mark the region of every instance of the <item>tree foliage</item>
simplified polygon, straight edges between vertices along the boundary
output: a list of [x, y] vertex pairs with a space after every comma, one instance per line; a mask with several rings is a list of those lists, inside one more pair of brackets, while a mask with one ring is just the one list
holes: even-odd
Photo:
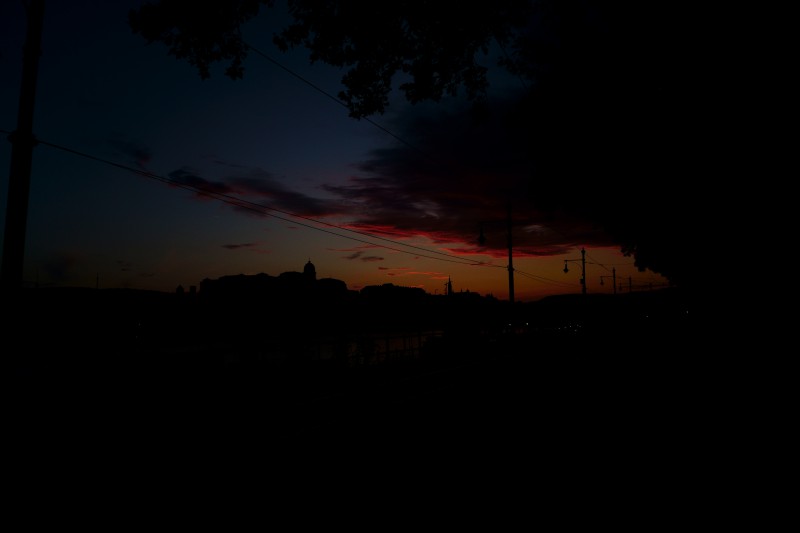
[[[298, 45], [308, 49], [310, 62], [321, 62], [348, 69], [342, 80], [345, 89], [338, 97], [349, 106], [351, 116], [361, 118], [385, 111], [395, 78], [403, 76], [399, 88], [411, 102], [438, 101], [445, 95], [454, 95], [462, 88], [470, 100], [483, 97], [487, 88], [486, 67], [478, 63], [476, 55], [487, 50], [493, 39], [502, 44], [508, 43], [514, 29], [524, 23], [530, 4], [525, 0], [499, 0], [487, 6], [468, 8], [459, 0], [383, 2], [298, 0], [287, 0], [288, 8], [293, 22], [273, 37], [274, 42], [283, 52]], [[210, 77], [210, 64], [217, 62], [227, 62], [226, 75], [234, 79], [242, 77], [247, 48], [240, 35], [241, 25], [259, 14], [260, 7], [274, 7], [274, 0], [239, 0], [208, 2], [195, 2], [188, 0], [162, 0], [130, 11], [129, 23], [134, 33], [140, 34], [149, 42], [163, 42], [171, 54], [196, 66], [202, 79]]]
[[258, 15], [261, 6], [272, 7], [275, 0], [241, 0], [206, 2], [196, 2], [184, 0], [161, 0], [156, 3], [148, 3], [129, 12], [129, 24], [134, 33], [138, 33], [150, 43], [159, 41], [168, 47], [168, 53], [197, 67], [201, 79], [210, 78], [210, 65], [216, 62], [229, 62], [224, 73], [233, 79], [241, 79], [244, 73], [243, 61], [247, 54], [247, 48], [241, 39], [240, 26]]
[[486, 53], [493, 40], [506, 45], [515, 26], [525, 21], [530, 2], [517, 0], [501, 0], [485, 5], [467, 6], [459, 0], [387, 2], [320, 2], [312, 0], [291, 0], [288, 5], [295, 21], [274, 39], [282, 51], [301, 44], [311, 51], [310, 59], [349, 69], [342, 80], [346, 89], [339, 96], [350, 108], [352, 116], [359, 118], [385, 111], [395, 77], [404, 79], [398, 87], [412, 104], [427, 100], [438, 101], [445, 95], [454, 95], [464, 89], [469, 100], [484, 97], [487, 87], [486, 68], [475, 60], [479, 53]]
[[536, 203], [556, 213], [577, 214], [607, 230], [639, 267], [660, 273], [676, 284], [689, 286], [703, 226], [701, 214], [709, 197], [706, 181], [710, 173], [708, 148], [717, 130], [716, 106], [709, 66], [715, 60], [707, 55], [708, 17], [698, 9], [686, 11], [648, 3], [559, 2], [555, 0], [537, 2], [528, 28], [515, 43], [515, 60], [509, 67], [532, 82], [530, 90], [515, 112], [517, 134], [527, 142], [536, 181]]

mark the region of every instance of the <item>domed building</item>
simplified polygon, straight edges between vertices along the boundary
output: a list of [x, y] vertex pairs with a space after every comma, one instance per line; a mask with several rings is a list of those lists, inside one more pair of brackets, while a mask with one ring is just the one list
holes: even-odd
[[316, 281], [316, 273], [315, 266], [311, 263], [310, 258], [304, 267], [303, 274], [304, 278], [309, 281]]

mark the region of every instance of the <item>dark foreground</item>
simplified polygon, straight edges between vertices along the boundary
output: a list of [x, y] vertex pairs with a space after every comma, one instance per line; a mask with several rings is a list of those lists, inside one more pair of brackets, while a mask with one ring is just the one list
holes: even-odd
[[467, 345], [448, 344], [422, 356], [369, 365], [341, 365], [329, 360], [279, 366], [262, 360], [245, 358], [227, 359], [206, 353], [81, 360], [78, 355], [36, 363], [18, 360], [7, 390], [11, 393], [7, 404], [17, 437], [35, 436], [50, 442], [89, 438], [141, 446], [165, 441], [241, 443], [249, 447], [272, 446], [349, 441], [360, 447], [368, 442], [467, 443], [483, 440], [494, 446], [504, 441], [512, 445], [528, 439], [580, 447], [591, 441], [593, 448], [615, 442], [621, 446], [658, 442], [663, 444], [714, 423], [712, 414], [704, 412], [713, 402], [711, 365], [698, 359], [685, 332], [661, 339], [647, 351], [623, 351], [610, 336], [564, 338], [511, 336]]
[[[581, 513], [572, 506], [578, 493], [593, 503], [610, 498], [625, 509], [600, 505], [592, 511], [630, 517], [631, 512], [661, 517], [657, 522], [678, 524], [704, 498], [704, 480], [730, 475], [717, 430], [727, 425], [728, 400], [717, 385], [725, 373], [695, 359], [691, 335], [685, 333], [659, 337], [648, 352], [621, 351], [615, 336], [505, 338], [478, 345], [458, 345], [427, 356], [378, 365], [350, 367], [320, 364], [275, 367], [256, 360], [225, 361], [212, 357], [184, 356], [158, 360], [75, 361], [43, 366], [18, 364], [7, 392], [5, 432], [12, 466], [20, 471], [20, 479], [39, 490], [44, 479], [64, 496], [75, 490], [74, 483], [91, 483], [94, 501], [117, 505], [121, 492], [170, 500], [191, 491], [269, 490], [271, 502], [318, 496], [351, 503], [356, 494], [365, 501], [383, 500], [389, 492], [424, 499], [442, 511], [438, 498], [474, 498], [472, 505], [498, 499], [518, 513], [532, 505], [557, 506], [558, 513]], [[684, 501], [676, 511], [670, 511], [674, 497]]]

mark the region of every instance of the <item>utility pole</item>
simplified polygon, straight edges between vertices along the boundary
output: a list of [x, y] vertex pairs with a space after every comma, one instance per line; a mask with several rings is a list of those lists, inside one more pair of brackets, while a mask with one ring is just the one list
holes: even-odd
[[[515, 300], [514, 293], [514, 278], [513, 255], [512, 230], [511, 204], [509, 202], [507, 209], [507, 218], [506, 222], [507, 228], [508, 267], [507, 265], [508, 275], [509, 297], [509, 302], [513, 305]], [[478, 240], [480, 246], [484, 245], [486, 241], [483, 231], [483, 226], [484, 222], [481, 222], [480, 229], [480, 234]], [[500, 221], [491, 221], [495, 223]]]
[[586, 281], [586, 272], [585, 267], [586, 263], [585, 258], [585, 248], [581, 248], [581, 259], [564, 259], [565, 263], [563, 271], [565, 273], [569, 272], [568, 266], [568, 262], [577, 261], [581, 261], [582, 271], [582, 277], [580, 281], [582, 286], [582, 294], [587, 294]]
[[616, 271], [614, 266], [612, 269], [612, 275], [610, 276], [605, 276], [601, 275], [600, 278], [600, 284], [603, 285], [604, 283], [604, 278], [610, 277], [612, 278], [612, 282], [613, 294], [615, 295], [617, 294], [616, 277]]
[[581, 284], [582, 282], [582, 294], [587, 294], [586, 280], [585, 261], [585, 250], [582, 246], [581, 252], [582, 276]]
[[23, 51], [23, 62], [18, 111], [17, 128], [8, 138], [12, 145], [3, 250], [2, 269], [0, 280], [4, 292], [17, 292], [23, 287], [23, 270], [31, 170], [33, 149], [37, 142], [33, 134], [33, 120], [39, 57], [41, 53], [41, 42], [44, 8], [44, 0], [32, 0], [24, 2], [27, 13], [27, 33]]

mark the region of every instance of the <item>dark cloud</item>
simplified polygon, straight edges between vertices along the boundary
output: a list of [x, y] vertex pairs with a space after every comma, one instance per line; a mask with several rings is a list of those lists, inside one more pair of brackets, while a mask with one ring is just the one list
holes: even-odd
[[[457, 255], [484, 255], [500, 258], [507, 253], [506, 229], [507, 205], [511, 204], [515, 254], [536, 256], [561, 254], [581, 245], [608, 245], [612, 242], [594, 227], [576, 219], [562, 217], [558, 224], [547, 220], [548, 214], [534, 208], [524, 192], [529, 186], [530, 167], [518, 142], [512, 138], [499, 112], [493, 119], [476, 122], [469, 108], [418, 112], [405, 115], [395, 123], [396, 130], [410, 142], [372, 151], [369, 158], [356, 166], [359, 172], [344, 185], [328, 184], [323, 189], [341, 200], [322, 200], [290, 189], [265, 170], [215, 161], [225, 175], [219, 180], [206, 179], [199, 171], [187, 166], [168, 174], [174, 183], [200, 191], [199, 195], [220, 195], [236, 209], [254, 213], [270, 207], [284, 213], [319, 219], [339, 214], [351, 220], [345, 227], [354, 231], [395, 240], [424, 236], [435, 244], [448, 245], [443, 251]], [[363, 249], [376, 246], [360, 246], [341, 250], [349, 253], [344, 259], [380, 262], [380, 256], [363, 256]], [[482, 226], [486, 241], [482, 247], [477, 243]], [[240, 245], [225, 245], [231, 250]], [[423, 151], [411, 146], [425, 146]]]
[[276, 209], [296, 215], [312, 217], [319, 217], [332, 214], [335, 209], [326, 202], [289, 189], [279, 181], [275, 180], [271, 174], [260, 169], [250, 170], [250, 176], [233, 176], [227, 179], [241, 194], [248, 196], [258, 196], [267, 200], [267, 206]]
[[[268, 172], [257, 168], [249, 168], [215, 160], [216, 165], [224, 167], [227, 174], [220, 180], [211, 180], [202, 176], [200, 172], [187, 166], [181, 168], [170, 173], [169, 178], [174, 184], [194, 189], [200, 197], [218, 196], [238, 210], [254, 213], [266, 214], [270, 209], [284, 214], [305, 217], [323, 217], [336, 213], [338, 206], [328, 201], [318, 199], [289, 189]], [[235, 173], [231, 174], [231, 169], [236, 169]]]
[[[352, 260], [359, 260], [365, 262], [373, 262], [386, 260], [383, 257], [374, 255], [364, 256], [364, 250], [356, 250], [348, 255], [342, 256], [343, 259]], [[373, 246], [365, 246], [364, 248], [377, 248], [379, 247]]]
[[[471, 108], [419, 108], [396, 121], [392, 129], [408, 144], [398, 143], [393, 147], [371, 151], [369, 158], [357, 166], [359, 173], [343, 185], [326, 185], [325, 190], [346, 200], [356, 218], [350, 228], [395, 239], [423, 236], [435, 243], [464, 243], [445, 250], [457, 255], [483, 254], [499, 258], [507, 254], [507, 226], [509, 205], [513, 227], [512, 236], [516, 255], [544, 256], [561, 254], [583, 245], [607, 246], [614, 244], [611, 238], [588, 220], [564, 210], [556, 213], [544, 202], [537, 202], [537, 187], [532, 177], [534, 166], [517, 131], [508, 125], [507, 118], [513, 107], [511, 101], [496, 106], [493, 111], [477, 121]], [[481, 227], [486, 240], [482, 247], [478, 243]]]
[[344, 259], [353, 260], [360, 259], [364, 261], [370, 261], [369, 257], [363, 257], [364, 251], [372, 249], [380, 248], [380, 246], [374, 245], [360, 245], [355, 247], [345, 248], [328, 248], [332, 251], [342, 252], [346, 252], [349, 254], [341, 257]]

